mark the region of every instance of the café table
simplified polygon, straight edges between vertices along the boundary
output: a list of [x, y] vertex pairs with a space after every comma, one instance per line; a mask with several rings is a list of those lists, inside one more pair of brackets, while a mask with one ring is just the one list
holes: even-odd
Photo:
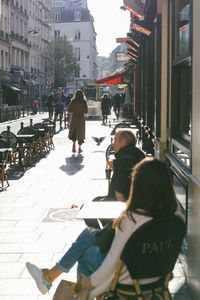
[[87, 220], [97, 220], [98, 224], [101, 229], [103, 227], [101, 221], [102, 220], [107, 219], [108, 221], [111, 220], [116, 219], [120, 214], [126, 207], [126, 203], [118, 201], [101, 201], [97, 202], [92, 202], [84, 204], [80, 210], [80, 211], [76, 218], [79, 219], [83, 219], [86, 223], [87, 224]]

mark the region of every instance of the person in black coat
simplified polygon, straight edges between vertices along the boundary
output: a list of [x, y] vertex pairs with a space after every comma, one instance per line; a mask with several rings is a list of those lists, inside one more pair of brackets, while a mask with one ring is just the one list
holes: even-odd
[[130, 188], [131, 180], [131, 174], [133, 167], [145, 157], [145, 155], [143, 151], [136, 147], [137, 139], [133, 131], [133, 130], [125, 128], [120, 128], [116, 130], [113, 146], [115, 153], [115, 159], [112, 161], [108, 161], [106, 168], [111, 169], [113, 172], [107, 196], [103, 197], [97, 197], [92, 201], [126, 201], [128, 198]]
[[122, 108], [122, 99], [119, 93], [116, 93], [114, 97], [113, 98], [113, 107], [115, 114], [118, 120], [120, 112], [120, 110], [121, 106]]
[[107, 123], [107, 117], [110, 113], [110, 105], [109, 96], [108, 94], [104, 94], [102, 99], [101, 102], [101, 107], [103, 118], [103, 124]]
[[54, 93], [52, 92], [49, 96], [47, 101], [46, 104], [47, 108], [48, 108], [49, 117], [50, 119], [53, 115], [53, 105], [52, 105], [54, 101], [55, 97], [54, 98]]

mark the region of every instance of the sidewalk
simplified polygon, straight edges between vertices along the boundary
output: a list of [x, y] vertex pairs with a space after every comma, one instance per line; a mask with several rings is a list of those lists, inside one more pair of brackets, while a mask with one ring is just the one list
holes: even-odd
[[[9, 178], [10, 186], [6, 191], [0, 193], [0, 300], [29, 300], [52, 299], [55, 290], [61, 278], [64, 278], [72, 280], [76, 280], [76, 265], [69, 274], [63, 274], [54, 284], [49, 294], [44, 296], [40, 294], [25, 267], [25, 262], [29, 261], [36, 264], [41, 267], [52, 267], [62, 255], [70, 246], [75, 237], [80, 233], [85, 226], [84, 222], [75, 220], [78, 209], [71, 209], [72, 204], [79, 206], [84, 203], [92, 200], [96, 195], [107, 195], [108, 184], [105, 178], [105, 151], [110, 142], [110, 136], [111, 128], [101, 125], [101, 121], [87, 121], [86, 126], [86, 141], [83, 145], [83, 154], [72, 154], [71, 150], [72, 144], [67, 138], [68, 130], [64, 130], [56, 134], [54, 138], [55, 150], [51, 150], [48, 156], [42, 159], [24, 173], [17, 172], [13, 177]], [[185, 279], [182, 271], [181, 262], [177, 262], [174, 277], [170, 284], [171, 291], [176, 292], [181, 288], [183, 289], [173, 298], [177, 300], [189, 300], [187, 293], [187, 289], [181, 287], [184, 285]], [[106, 139], [98, 147], [91, 137], [97, 137], [106, 136]]]

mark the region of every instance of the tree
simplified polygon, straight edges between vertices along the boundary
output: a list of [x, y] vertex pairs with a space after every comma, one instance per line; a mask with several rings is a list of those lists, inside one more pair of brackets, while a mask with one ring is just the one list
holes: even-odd
[[66, 86], [66, 82], [73, 81], [79, 72], [80, 68], [79, 64], [77, 63], [77, 59], [73, 51], [73, 47], [71, 43], [68, 40], [66, 36], [62, 37], [56, 37], [54, 41], [55, 57], [55, 88], [62, 87]]

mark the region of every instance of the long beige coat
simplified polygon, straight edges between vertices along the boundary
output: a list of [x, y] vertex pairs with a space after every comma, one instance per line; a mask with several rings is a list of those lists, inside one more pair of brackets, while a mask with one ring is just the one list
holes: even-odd
[[75, 100], [71, 101], [67, 109], [69, 113], [72, 113], [72, 117], [71, 119], [68, 137], [71, 139], [74, 132], [75, 129], [76, 131], [76, 139], [79, 140], [84, 140], [85, 138], [85, 118], [84, 113], [85, 115], [88, 111], [88, 108], [86, 100], [74, 101]]

